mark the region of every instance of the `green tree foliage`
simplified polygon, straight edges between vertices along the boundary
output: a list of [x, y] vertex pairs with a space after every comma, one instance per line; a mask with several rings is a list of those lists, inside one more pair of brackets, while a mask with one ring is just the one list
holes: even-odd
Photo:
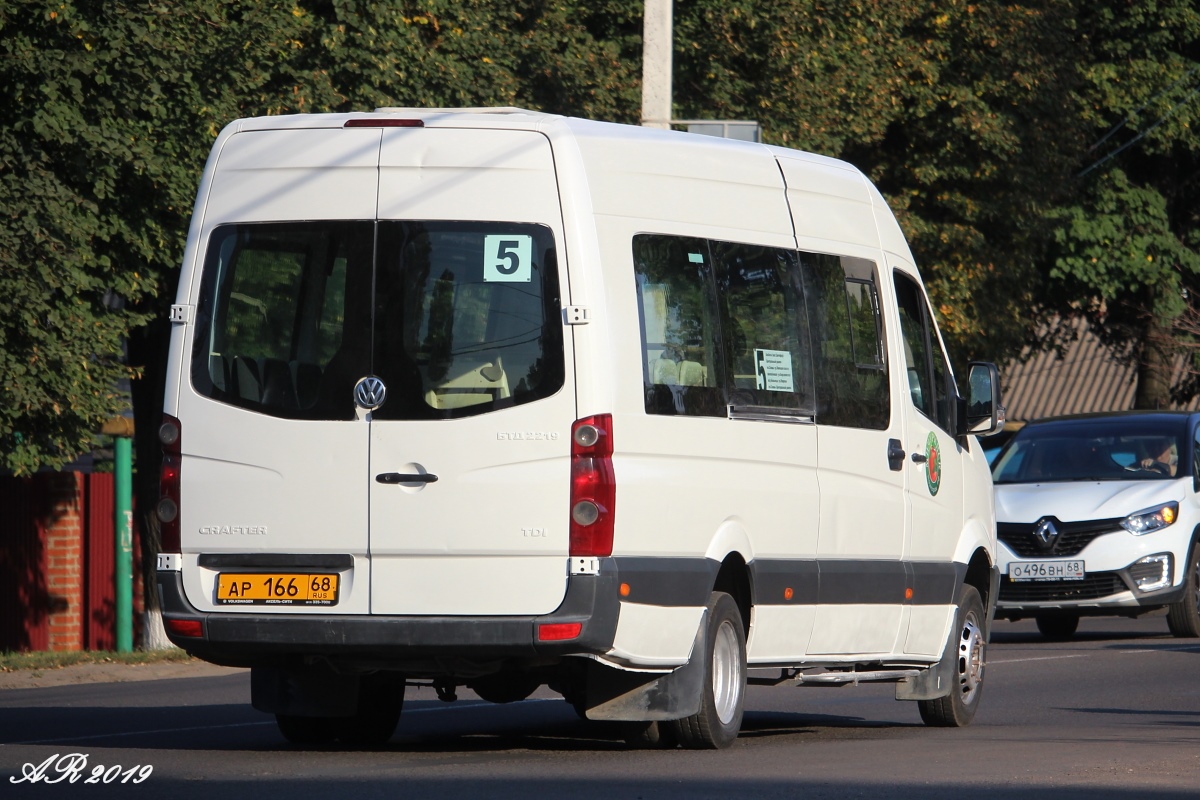
[[768, 141], [847, 159], [864, 170], [883, 191], [909, 237], [941, 317], [943, 331], [960, 358], [979, 357], [1003, 360], [1025, 340], [1043, 273], [1039, 266], [1052, 230], [1046, 215], [1060, 198], [1083, 133], [1074, 119], [1073, 4], [1065, 0], [1004, 4], [953, 2], [932, 4], [902, 0], [777, 0], [770, 2], [701, 0], [676, 5], [676, 104], [683, 116], [758, 119]]
[[[1050, 274], [1061, 308], [1084, 313], [1109, 344], [1126, 353], [1138, 369], [1137, 407], [1153, 408], [1191, 397], [1200, 389], [1196, 356], [1200, 322], [1200, 11], [1191, 0], [1129, 3], [1113, 0], [1081, 6], [1079, 29], [1081, 47], [1079, 115], [1088, 128], [1089, 145], [1075, 156], [1071, 198], [1055, 214], [1057, 237]], [[1191, 369], [1173, 377], [1172, 364], [1182, 356]]]
[[[230, 0], [12, 0], [0, 7], [0, 256], [0, 398], [0, 469], [23, 471], [62, 463], [85, 448], [100, 422], [123, 408], [118, 381], [147, 370], [134, 384], [139, 431], [154, 431], [169, 306], [199, 175], [213, 138], [225, 123], [240, 116], [396, 106], [510, 105], [632, 123], [640, 116], [641, 0], [265, 0], [249, 4]], [[769, 141], [849, 159], [878, 183], [909, 235], [954, 355], [1005, 359], [1033, 334], [1040, 313], [1086, 308], [1119, 339], [1147, 340], [1149, 330], [1174, 343], [1200, 329], [1194, 259], [1196, 248], [1197, 13], [1192, 0], [1028, 0], [1005, 4], [898, 0], [675, 0], [675, 114], [682, 118], [755, 118]], [[1079, 178], [1086, 168], [1137, 136], [1132, 145]], [[143, 460], [154, 452], [149, 438], [138, 445]]]
[[216, 0], [186, 3], [44, 2], [17, 0], [0, 7], [0, 98], [6, 120], [0, 129], [0, 298], [0, 468], [19, 473], [62, 464], [88, 448], [102, 421], [129, 407], [117, 386], [139, 372], [122, 358], [123, 340], [169, 304], [201, 166], [219, 126], [248, 107], [287, 108], [278, 98], [296, 84], [288, 70], [289, 53], [306, 27], [288, 4], [241, 4]]

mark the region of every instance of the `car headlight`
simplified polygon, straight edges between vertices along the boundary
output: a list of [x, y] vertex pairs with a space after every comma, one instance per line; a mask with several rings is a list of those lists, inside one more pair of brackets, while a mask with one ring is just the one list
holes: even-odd
[[1121, 527], [1135, 535], [1143, 535], [1170, 526], [1178, 519], [1178, 502], [1170, 502], [1132, 514], [1120, 522]]

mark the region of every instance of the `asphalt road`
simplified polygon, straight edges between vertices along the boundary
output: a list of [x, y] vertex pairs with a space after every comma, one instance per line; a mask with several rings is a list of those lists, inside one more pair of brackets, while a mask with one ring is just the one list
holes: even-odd
[[[715, 752], [631, 750], [613, 727], [578, 720], [567, 705], [551, 693], [505, 707], [485, 704], [464, 693], [454, 705], [438, 702], [429, 689], [409, 689], [403, 718], [390, 744], [377, 750], [301, 749], [284, 743], [271, 718], [250, 709], [248, 673], [119, 683], [98, 683], [0, 691], [0, 798], [132, 797], [278, 800], [401, 798], [631, 798], [821, 798], [1089, 800], [1167, 800], [1200, 798], [1200, 640], [1172, 640], [1163, 619], [1084, 621], [1076, 638], [1067, 644], [1043, 642], [1031, 623], [996, 622], [985, 680], [983, 705], [973, 725], [961, 730], [922, 727], [915, 704], [895, 702], [891, 685], [830, 688], [750, 687], [743, 734], [730, 750]], [[77, 783], [10, 783], [53, 756], [84, 755]], [[84, 785], [92, 774], [113, 776], [115, 783]]]

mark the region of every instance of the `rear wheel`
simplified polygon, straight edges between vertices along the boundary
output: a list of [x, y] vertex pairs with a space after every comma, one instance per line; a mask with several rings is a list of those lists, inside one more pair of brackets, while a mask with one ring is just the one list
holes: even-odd
[[282, 714], [276, 714], [277, 725], [281, 733], [288, 742], [299, 745], [318, 745], [329, 744], [336, 738], [338, 718], [301, 716]]
[[354, 746], [377, 746], [386, 743], [392, 736], [398, 723], [403, 705], [405, 682], [403, 678], [391, 673], [381, 672], [363, 676], [361, 680], [356, 713], [350, 717], [337, 719], [338, 738], [342, 743]]
[[737, 604], [729, 594], [713, 591], [708, 604], [708, 619], [705, 640], [705, 653], [696, 655], [704, 658], [705, 676], [702, 685], [701, 707], [697, 713], [672, 724], [675, 736], [683, 747], [691, 749], [718, 749], [730, 746], [737, 737], [743, 716], [747, 672], [746, 661], [745, 631]]
[[1168, 607], [1168, 624], [1170, 632], [1177, 638], [1193, 638], [1200, 637], [1200, 543], [1191, 548], [1185, 576], [1185, 591], [1180, 601]]
[[945, 727], [963, 727], [970, 723], [978, 708], [982, 691], [987, 642], [984, 631], [984, 609], [978, 592], [974, 587], [964, 584], [960, 591], [955, 623], [958, 632], [953, 643], [954, 652], [945, 653], [943, 658], [954, 658], [952, 673], [952, 690], [947, 696], [931, 700], [917, 701], [921, 717], [928, 726]]
[[523, 674], [498, 673], [470, 682], [467, 686], [486, 702], [501, 704], [516, 702], [526, 699], [541, 686], [541, 682], [537, 678]]
[[625, 723], [623, 736], [627, 744], [633, 747], [643, 749], [668, 749], [676, 747], [678, 743], [676, 727], [671, 721], [649, 721], [647, 722], [635, 722]]
[[1077, 630], [1080, 618], [1078, 614], [1057, 612], [1051, 613], [1036, 614], [1036, 624], [1040, 633], [1046, 638], [1055, 641], [1065, 641], [1071, 639]]

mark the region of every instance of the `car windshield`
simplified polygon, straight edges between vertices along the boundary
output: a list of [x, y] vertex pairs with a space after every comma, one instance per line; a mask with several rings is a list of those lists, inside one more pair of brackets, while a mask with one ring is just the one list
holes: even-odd
[[994, 483], [1025, 483], [1087, 481], [1170, 480], [1187, 473], [1187, 462], [1180, 458], [1185, 440], [1183, 424], [1132, 425], [1118, 419], [1113, 420], [1037, 425], [1020, 432], [999, 455], [993, 466]]

